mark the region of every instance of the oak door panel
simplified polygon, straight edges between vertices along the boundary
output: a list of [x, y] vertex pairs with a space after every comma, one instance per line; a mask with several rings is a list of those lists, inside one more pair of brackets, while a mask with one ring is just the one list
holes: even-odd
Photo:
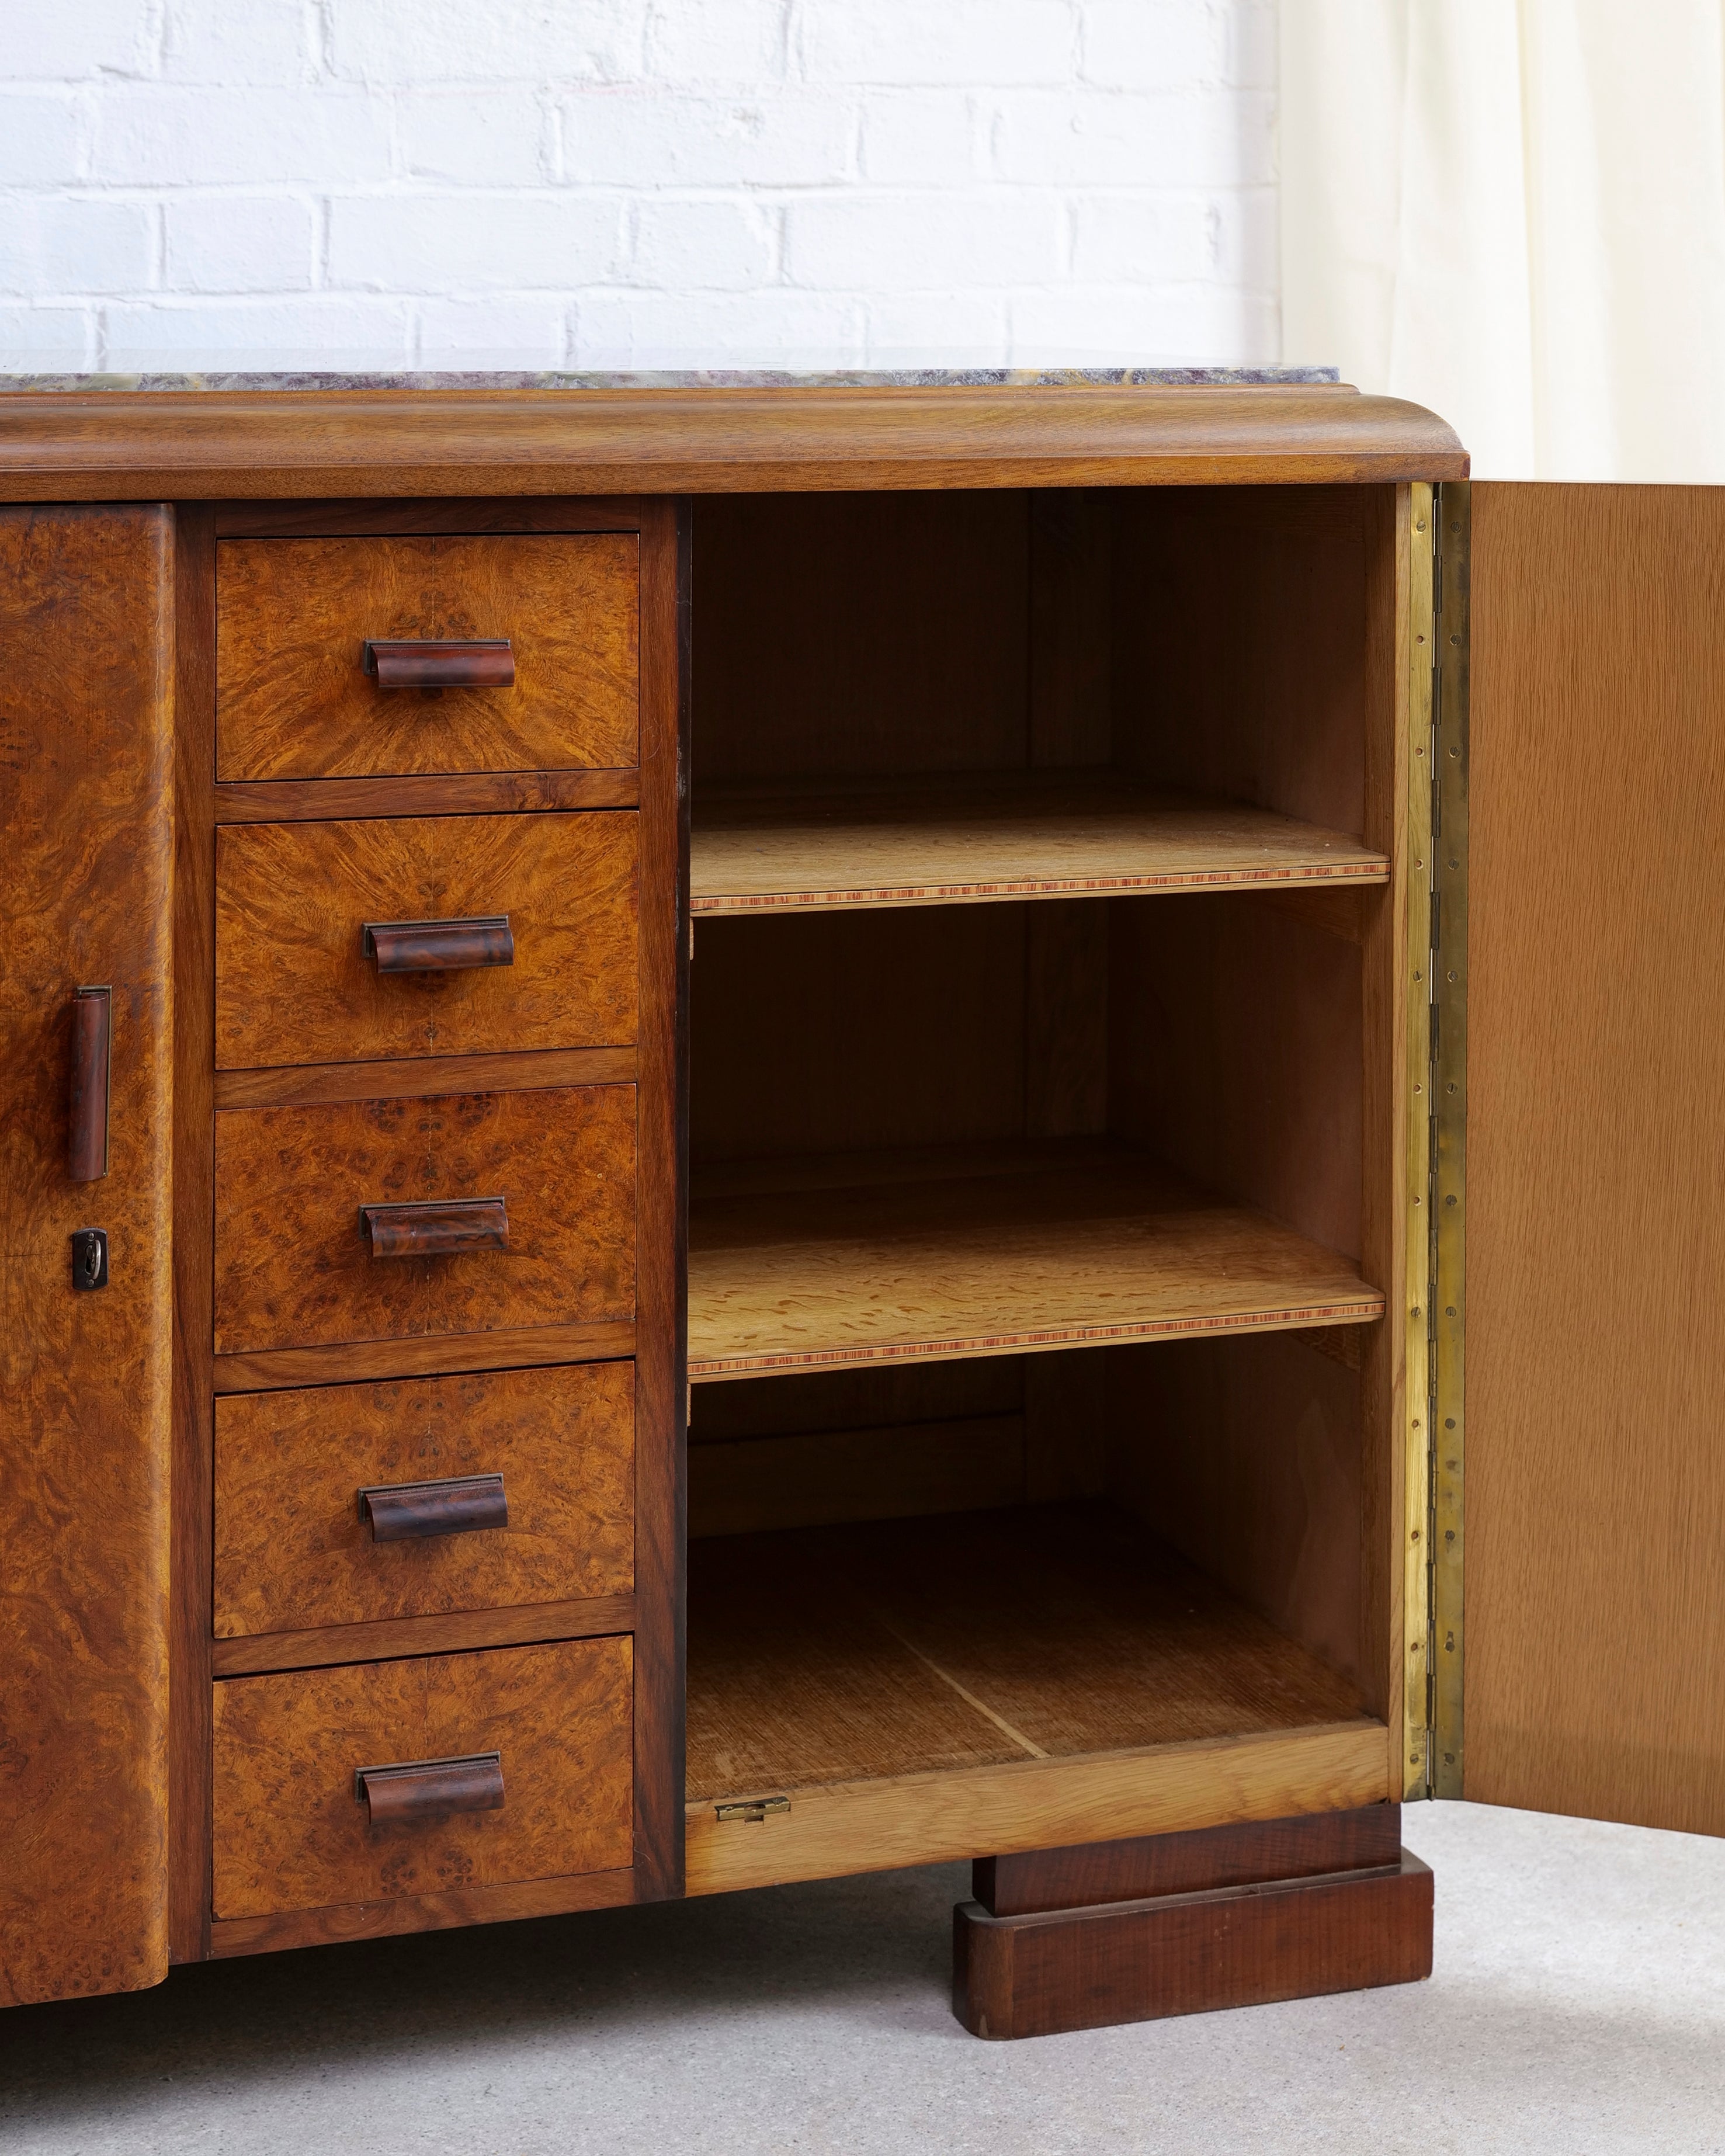
[[[168, 511], [145, 506], [0, 511], [0, 821], [7, 853], [6, 944], [0, 976], [0, 2005], [136, 1988], [167, 1973], [167, 1763], [170, 1285], [172, 526]], [[110, 990], [105, 1173], [74, 1183], [67, 1158], [73, 997], [86, 984]], [[73, 1289], [71, 1235], [94, 1226], [109, 1236], [109, 1281], [94, 1292]]]
[[[217, 834], [217, 1066], [227, 1070], [376, 1058], [624, 1045], [636, 1037], [639, 914], [637, 815], [618, 814], [417, 818], [228, 826]], [[365, 924], [507, 916], [513, 943], [512, 963], [421, 972], [383, 973], [365, 948]]]
[[[633, 1086], [598, 1086], [219, 1111], [216, 1116], [215, 1345], [218, 1353], [526, 1327], [614, 1322], [633, 1317], [634, 1304], [635, 1093]], [[507, 1204], [507, 1245], [439, 1255], [372, 1257], [360, 1214], [362, 1206], [497, 1198]]]
[[[221, 1397], [215, 1408], [215, 1634], [221, 1639], [382, 1620], [629, 1594], [633, 1585], [634, 1366], [618, 1363]], [[378, 1542], [357, 1502], [361, 1489], [482, 1476], [501, 1477], [507, 1527]]]
[[[625, 1637], [360, 1665], [218, 1681], [215, 1701], [213, 1912], [218, 1919], [624, 1868], [632, 1863], [632, 1642]], [[357, 1768], [459, 1758], [499, 1753], [504, 1798], [501, 1808], [373, 1824], [354, 1784]]]
[[[633, 766], [637, 757], [639, 643], [638, 540], [633, 532], [567, 536], [444, 536], [223, 541], [218, 543], [218, 778], [234, 780]], [[509, 639], [516, 677], [511, 687], [388, 688], [364, 670], [368, 639]]]
[[1725, 942], [1725, 488], [1481, 484], [1472, 490], [1472, 676], [1468, 1043], [1465, 1794], [1472, 1799], [1714, 1834], [1725, 1833], [1725, 1502], [1722, 1502], [1717, 1373], [1725, 1348], [1725, 1022], [1714, 955]]

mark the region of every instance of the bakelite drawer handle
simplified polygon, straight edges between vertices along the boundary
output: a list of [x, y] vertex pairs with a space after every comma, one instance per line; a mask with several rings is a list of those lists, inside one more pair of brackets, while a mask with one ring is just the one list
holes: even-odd
[[506, 687], [515, 684], [515, 666], [510, 639], [414, 639], [367, 640], [364, 646], [364, 670], [376, 678], [380, 688]]
[[80, 987], [73, 1003], [68, 1173], [72, 1181], [84, 1183], [100, 1178], [107, 1173], [111, 1029], [111, 997], [109, 987]]
[[356, 1769], [355, 1796], [367, 1804], [372, 1826], [433, 1819], [456, 1813], [495, 1810], [504, 1807], [505, 1795], [500, 1753], [494, 1752], [469, 1757], [394, 1763]]
[[372, 1259], [444, 1255], [507, 1247], [508, 1227], [506, 1197], [361, 1205], [359, 1210], [362, 1226], [369, 1240]]
[[508, 1527], [509, 1517], [503, 1477], [496, 1473], [365, 1488], [357, 1492], [360, 1519], [370, 1522], [376, 1543], [432, 1537]]
[[374, 959], [378, 975], [432, 972], [513, 965], [516, 947], [507, 915], [459, 919], [365, 923], [362, 930], [364, 956]]

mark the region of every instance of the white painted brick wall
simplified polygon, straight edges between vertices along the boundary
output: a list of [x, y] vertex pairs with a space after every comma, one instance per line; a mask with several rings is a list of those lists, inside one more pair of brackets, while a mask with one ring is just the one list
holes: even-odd
[[1000, 362], [1059, 357], [1255, 364], [1278, 358], [1274, 146], [1275, 0], [7, 0], [0, 59], [0, 352], [102, 361], [125, 351], [374, 352], [406, 362], [516, 350], [555, 366], [699, 354], [735, 362], [802, 356], [854, 364], [915, 350]]

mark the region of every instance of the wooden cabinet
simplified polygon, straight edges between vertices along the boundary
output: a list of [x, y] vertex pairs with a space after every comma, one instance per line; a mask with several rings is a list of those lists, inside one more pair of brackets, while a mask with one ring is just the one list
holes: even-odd
[[[8, 641], [5, 785], [19, 964], [8, 973], [7, 1626], [7, 1995], [22, 2000], [151, 1983], [172, 1960], [973, 1856], [978, 1899], [957, 1914], [960, 2016], [1000, 2035], [1417, 1976], [1430, 1962], [1430, 1877], [1399, 1852], [1396, 1806], [1433, 1791], [1725, 1832], [1725, 1738], [1707, 1680], [1723, 1527], [1708, 1492], [1716, 1037], [1697, 963], [1716, 903], [1719, 502], [1707, 490], [1469, 487], [1461, 449], [1430, 415], [1339, 389], [942, 387], [360, 396], [334, 432], [283, 392], [8, 394], [0, 462]], [[85, 1058], [72, 1131], [74, 1003], [105, 988], [109, 1062]], [[106, 1230], [106, 1286], [76, 1284], [74, 1234]]]

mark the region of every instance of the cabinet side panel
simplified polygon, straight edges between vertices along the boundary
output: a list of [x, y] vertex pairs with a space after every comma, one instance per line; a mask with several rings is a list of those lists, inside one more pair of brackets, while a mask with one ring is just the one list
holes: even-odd
[[1725, 489], [1483, 485], [1473, 488], [1472, 773], [1469, 871], [1466, 1797], [1687, 1830], [1725, 1833], [1725, 1514], [1719, 1502], [1717, 1373], [1725, 1331], [1717, 1283], [1725, 1265], [1725, 1037], [1712, 955], [1725, 938], [1725, 736], [1719, 714], [1721, 638], [1725, 628]]
[[[0, 2003], [139, 1989], [167, 1969], [167, 1772], [171, 1100], [172, 529], [165, 507], [14, 510], [0, 514], [0, 616], [8, 658], [0, 680], [0, 827], [6, 834], [7, 960], [0, 973]], [[111, 1030], [106, 1174], [82, 1183], [67, 1173], [72, 998], [81, 985], [108, 988]], [[73, 1289], [72, 1234], [90, 1227], [107, 1233], [110, 1280], [89, 1293]]]

